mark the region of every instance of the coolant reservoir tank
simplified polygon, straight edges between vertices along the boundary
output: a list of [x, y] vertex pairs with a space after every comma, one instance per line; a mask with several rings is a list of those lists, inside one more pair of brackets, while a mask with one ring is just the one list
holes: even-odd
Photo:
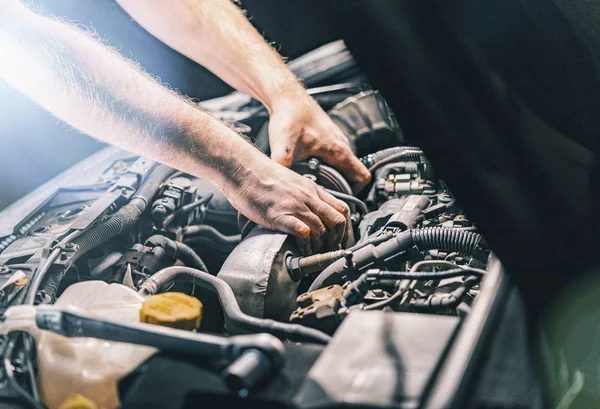
[[[117, 381], [135, 368], [155, 352], [156, 348], [89, 338], [67, 338], [45, 331], [38, 331], [34, 336], [37, 340], [38, 384], [42, 401], [50, 409], [57, 409], [71, 394], [81, 394], [93, 402], [100, 409], [112, 409], [118, 407]], [[55, 303], [58, 306], [74, 306], [82, 309], [95, 316], [123, 322], [139, 322], [140, 310], [144, 298], [128, 287], [118, 284], [110, 284], [100, 281], [88, 281], [74, 284], [68, 287]]]

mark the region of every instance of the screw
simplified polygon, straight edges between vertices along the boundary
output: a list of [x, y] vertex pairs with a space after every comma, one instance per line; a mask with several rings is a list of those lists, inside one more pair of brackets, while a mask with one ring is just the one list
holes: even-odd
[[320, 166], [320, 164], [319, 160], [315, 158], [311, 158], [308, 162], [307, 164], [309, 169], [313, 170], [314, 171], [318, 170]]

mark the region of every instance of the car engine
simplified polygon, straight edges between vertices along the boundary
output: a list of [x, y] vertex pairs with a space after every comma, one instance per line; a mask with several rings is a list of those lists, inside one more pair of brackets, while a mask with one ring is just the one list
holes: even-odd
[[[356, 194], [339, 171], [314, 157], [293, 165], [293, 170], [317, 183], [351, 208], [352, 236], [343, 248], [303, 256], [290, 236], [258, 226], [239, 215], [215, 186], [194, 176], [114, 148], [106, 148], [0, 214], [0, 300], [4, 312], [0, 332], [3, 336], [3, 383], [0, 399], [32, 407], [63, 408], [66, 402], [86, 402], [102, 409], [138, 407], [191, 408], [209, 402], [247, 407], [432, 407], [456, 394], [469, 378], [470, 370], [480, 351], [489, 321], [505, 287], [501, 265], [481, 235], [415, 141], [407, 142], [380, 92], [372, 90], [357, 71], [343, 43], [333, 43], [289, 64], [310, 88], [311, 93], [347, 135], [357, 155], [372, 173], [372, 183]], [[200, 104], [250, 137], [268, 155], [268, 116], [259, 103], [239, 93]]]

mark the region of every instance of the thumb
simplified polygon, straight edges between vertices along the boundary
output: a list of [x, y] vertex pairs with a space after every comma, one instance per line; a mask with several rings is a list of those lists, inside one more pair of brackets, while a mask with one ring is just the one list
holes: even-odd
[[272, 146], [271, 151], [271, 159], [280, 164], [288, 168], [292, 166], [294, 156], [292, 148], [287, 146], [284, 144], [280, 146], [278, 145]]
[[293, 139], [289, 137], [290, 132], [286, 123], [282, 123], [280, 118], [271, 118], [268, 130], [269, 140], [271, 151], [271, 159], [276, 162], [288, 168], [293, 164], [296, 152], [296, 148]]

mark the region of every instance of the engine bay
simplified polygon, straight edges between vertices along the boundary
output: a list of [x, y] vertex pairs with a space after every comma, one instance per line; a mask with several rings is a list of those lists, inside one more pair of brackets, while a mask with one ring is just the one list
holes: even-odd
[[[296, 164], [292, 168], [350, 206], [353, 235], [344, 248], [303, 256], [288, 235], [262, 228], [241, 217], [215, 186], [196, 177], [111, 147], [103, 150], [34, 194], [43, 199], [12, 227], [4, 223], [0, 245], [0, 275], [5, 386], [0, 397], [28, 402], [33, 407], [59, 408], [69, 399], [86, 399], [99, 408], [192, 408], [208, 401], [245, 407], [434, 407], [458, 393], [480, 351], [487, 327], [506, 286], [501, 264], [419, 147], [408, 144], [381, 94], [353, 76], [354, 80], [311, 88], [312, 94], [349, 138], [357, 155], [372, 173], [372, 183], [356, 195], [340, 172], [315, 157]], [[267, 115], [260, 105], [237, 94], [225, 99], [203, 102], [203, 107], [247, 134], [268, 154]]]

